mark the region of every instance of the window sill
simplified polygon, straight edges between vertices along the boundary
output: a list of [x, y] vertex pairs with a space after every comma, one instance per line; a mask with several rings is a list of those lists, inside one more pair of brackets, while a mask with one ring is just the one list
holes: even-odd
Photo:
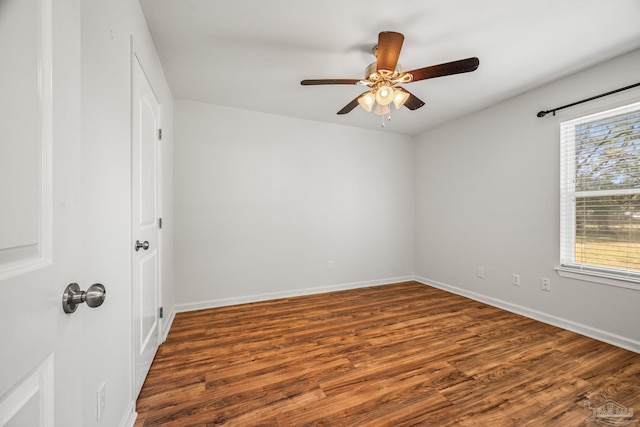
[[555, 268], [558, 274], [562, 277], [591, 282], [622, 288], [640, 291], [640, 277], [622, 276], [604, 272], [598, 271], [587, 270], [565, 266], [560, 266]]

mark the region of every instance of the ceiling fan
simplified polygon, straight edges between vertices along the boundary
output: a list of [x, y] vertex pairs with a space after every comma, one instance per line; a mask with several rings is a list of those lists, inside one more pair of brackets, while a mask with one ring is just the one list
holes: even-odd
[[382, 115], [390, 113], [390, 104], [394, 103], [396, 110], [404, 106], [411, 110], [415, 110], [423, 106], [424, 102], [400, 86], [412, 82], [450, 75], [471, 72], [477, 69], [480, 61], [475, 57], [459, 60], [407, 71], [402, 70], [398, 60], [404, 39], [403, 33], [387, 31], [379, 33], [378, 44], [372, 49], [377, 61], [366, 68], [364, 79], [320, 79], [302, 80], [300, 85], [329, 85], [338, 84], [368, 86], [370, 90], [358, 96], [341, 109], [337, 114], [347, 114], [359, 105], [367, 111]]

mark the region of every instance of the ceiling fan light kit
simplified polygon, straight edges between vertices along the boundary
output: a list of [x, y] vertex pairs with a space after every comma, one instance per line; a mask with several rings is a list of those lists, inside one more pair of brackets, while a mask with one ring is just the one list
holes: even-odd
[[479, 60], [475, 57], [426, 67], [404, 72], [403, 67], [398, 64], [398, 60], [404, 39], [401, 33], [386, 31], [379, 33], [378, 44], [373, 48], [373, 52], [376, 57], [376, 62], [368, 66], [365, 71], [365, 78], [361, 80], [353, 79], [324, 79], [302, 80], [301, 85], [353, 84], [370, 87], [370, 90], [360, 95], [340, 110], [337, 114], [347, 114], [359, 105], [366, 111], [381, 115], [390, 114], [390, 106], [392, 102], [397, 110], [404, 106], [411, 110], [415, 110], [423, 106], [424, 102], [399, 85], [412, 82], [455, 74], [470, 72], [476, 70], [479, 65]]

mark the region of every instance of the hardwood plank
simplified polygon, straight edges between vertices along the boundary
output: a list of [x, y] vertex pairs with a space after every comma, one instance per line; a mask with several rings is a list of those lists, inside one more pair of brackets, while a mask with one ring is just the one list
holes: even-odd
[[564, 426], [583, 425], [592, 412], [584, 407], [585, 397], [600, 392], [640, 413], [640, 355], [415, 282], [396, 284], [232, 306], [177, 314], [166, 342], [161, 345], [138, 400], [136, 427], [169, 426], [401, 426], [424, 425], [447, 426]]

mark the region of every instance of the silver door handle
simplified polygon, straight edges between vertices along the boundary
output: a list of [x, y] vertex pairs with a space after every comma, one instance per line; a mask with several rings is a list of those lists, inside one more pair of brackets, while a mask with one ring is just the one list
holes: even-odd
[[70, 283], [65, 289], [62, 299], [62, 305], [65, 313], [72, 313], [76, 311], [78, 305], [84, 302], [86, 302], [88, 306], [94, 308], [102, 305], [106, 297], [106, 290], [104, 286], [98, 283], [92, 285], [85, 291], [81, 291], [79, 285], [76, 283]]
[[149, 242], [147, 241], [142, 242], [142, 243], [138, 240], [137, 239], [135, 246], [135, 248], [136, 252], [140, 250], [141, 248], [144, 250], [148, 250], [149, 248]]

